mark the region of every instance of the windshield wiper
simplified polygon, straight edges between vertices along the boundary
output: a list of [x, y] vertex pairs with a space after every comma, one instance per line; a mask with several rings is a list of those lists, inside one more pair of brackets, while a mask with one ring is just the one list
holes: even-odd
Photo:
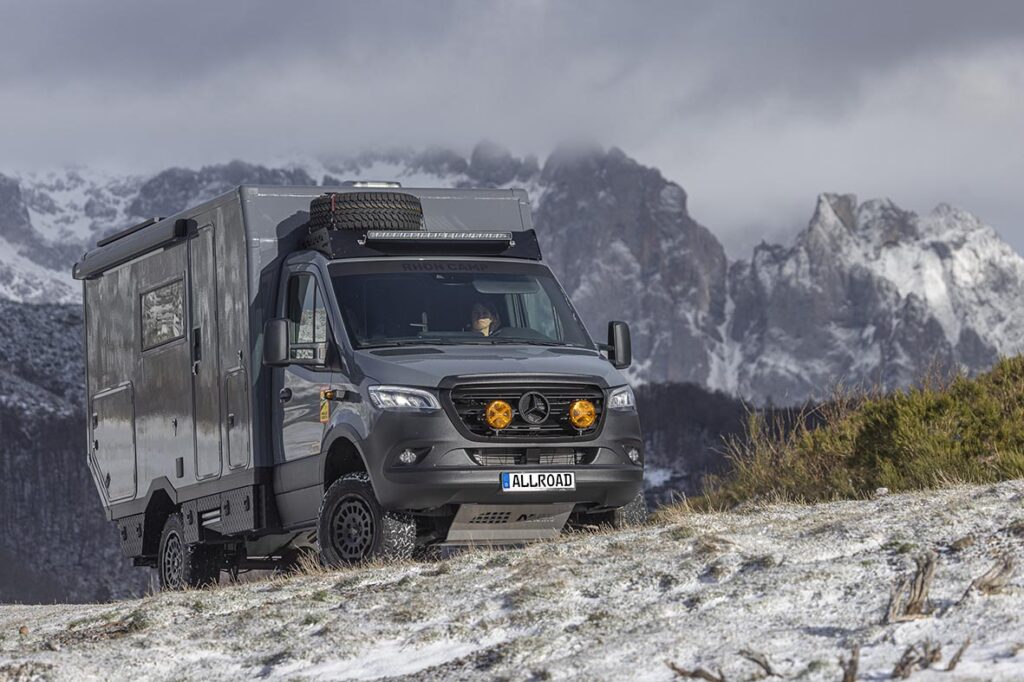
[[494, 345], [503, 344], [528, 345], [533, 345], [555, 347], [574, 347], [564, 343], [555, 341], [546, 341], [531, 339], [498, 338], [496, 339], [485, 339], [480, 343], [486, 343]]
[[383, 342], [362, 344], [359, 349], [371, 349], [391, 347], [426, 345], [532, 345], [550, 347], [579, 348], [588, 349], [584, 346], [577, 346], [555, 341], [550, 341], [504, 338], [489, 338], [483, 337], [475, 339], [449, 339], [437, 337], [428, 337], [420, 339], [406, 339]]
[[398, 340], [382, 342], [366, 343], [360, 345], [360, 349], [424, 345], [452, 345], [450, 341], [444, 340], [438, 337], [425, 337], [427, 338]]

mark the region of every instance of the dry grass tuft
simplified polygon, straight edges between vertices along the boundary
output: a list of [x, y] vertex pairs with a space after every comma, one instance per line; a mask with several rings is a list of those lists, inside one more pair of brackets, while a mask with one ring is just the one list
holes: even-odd
[[999, 593], [1008, 586], [1015, 572], [1016, 564], [1014, 557], [1006, 555], [998, 560], [986, 573], [973, 581], [965, 592], [961, 600], [966, 599], [974, 590], [986, 595]]
[[937, 561], [937, 557], [933, 551], [915, 558], [916, 568], [914, 575], [910, 578], [904, 578], [899, 581], [892, 591], [884, 622], [889, 623], [905, 622], [922, 618], [931, 614], [932, 608], [929, 599], [929, 593]]
[[926, 641], [916, 645], [912, 645], [907, 648], [895, 666], [891, 675], [894, 679], [907, 679], [917, 670], [924, 670], [941, 660], [941, 645]]
[[753, 500], [806, 502], [868, 498], [880, 487], [893, 492], [941, 487], [953, 483], [986, 483], [1024, 477], [1024, 356], [1000, 360], [988, 373], [972, 378], [933, 372], [917, 387], [885, 394], [878, 388], [855, 390], [837, 386], [828, 402], [790, 414], [775, 412], [772, 418], [751, 410], [743, 436], [727, 438], [723, 448], [732, 470], [723, 476], [708, 479], [703, 497], [685, 500], [685, 507], [662, 511], [658, 517], [669, 521], [688, 511], [727, 508]]
[[843, 673], [842, 682], [855, 682], [858, 672], [859, 667], [860, 651], [859, 646], [853, 646], [850, 657], [847, 661], [840, 657], [839, 662], [840, 667]]
[[707, 682], [727, 682], [720, 669], [716, 675], [701, 667], [691, 670], [683, 668], [671, 661], [666, 660], [664, 664], [679, 678], [695, 679], [704, 680]]
[[956, 668], [966, 650], [971, 643], [971, 639], [967, 638], [964, 642], [957, 650], [946, 667], [946, 672], [953, 672]]
[[772, 677], [781, 677], [781, 675], [774, 670], [766, 656], [760, 653], [744, 649], [739, 651], [740, 656], [754, 663], [760, 667], [767, 676]]

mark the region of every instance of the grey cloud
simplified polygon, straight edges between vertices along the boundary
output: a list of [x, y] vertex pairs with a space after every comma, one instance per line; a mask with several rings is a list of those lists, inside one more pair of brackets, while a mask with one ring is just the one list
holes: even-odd
[[[371, 146], [447, 144], [466, 155], [477, 140], [490, 137], [520, 152], [544, 153], [566, 137], [593, 138], [657, 165], [688, 189], [697, 215], [739, 249], [768, 230], [790, 229], [762, 217], [770, 211], [796, 219], [819, 191], [885, 193], [918, 209], [944, 199], [978, 212], [1024, 245], [1024, 203], [1008, 179], [1024, 174], [1020, 93], [1012, 93], [1012, 71], [1024, 72], [1024, 3], [931, 1], [645, 2], [339, 2], [335, 1], [155, 2], [0, 1], [0, 163], [6, 171], [70, 163], [113, 165], [142, 171], [242, 158], [253, 161], [348, 152]], [[951, 88], [946, 78], [962, 89], [978, 81], [979, 100]], [[951, 160], [934, 155], [935, 144], [949, 146]], [[949, 63], [978, 71], [948, 75]]]

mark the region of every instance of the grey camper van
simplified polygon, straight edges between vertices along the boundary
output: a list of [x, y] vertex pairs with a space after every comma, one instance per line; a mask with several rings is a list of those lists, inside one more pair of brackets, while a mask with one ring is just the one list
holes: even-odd
[[107, 516], [117, 524], [123, 552], [139, 566], [156, 566], [164, 588], [212, 583], [225, 571], [278, 566], [312, 550], [328, 565], [410, 554], [428, 545], [511, 544], [557, 535], [567, 523], [624, 525], [643, 517], [643, 443], [634, 398], [619, 370], [630, 364], [630, 332], [624, 322], [609, 322], [608, 344], [594, 343], [541, 256], [524, 190], [404, 189], [391, 182], [337, 187], [242, 187], [174, 216], [150, 220], [101, 241], [75, 265], [73, 275], [84, 283], [89, 465]]

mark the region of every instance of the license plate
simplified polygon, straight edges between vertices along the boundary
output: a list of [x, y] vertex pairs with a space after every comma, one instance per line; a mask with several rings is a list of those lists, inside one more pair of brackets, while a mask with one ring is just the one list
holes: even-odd
[[540, 491], [559, 490], [575, 490], [575, 476], [573, 472], [502, 472], [500, 476], [502, 490], [506, 492]]

